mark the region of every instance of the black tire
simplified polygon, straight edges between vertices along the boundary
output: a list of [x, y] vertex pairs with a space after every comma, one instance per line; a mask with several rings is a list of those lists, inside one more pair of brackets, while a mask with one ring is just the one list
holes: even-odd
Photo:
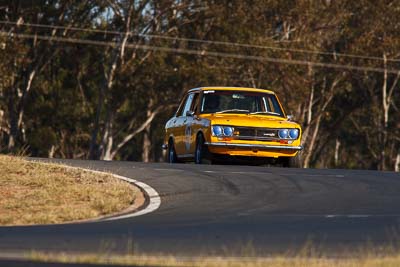
[[195, 164], [210, 164], [212, 163], [211, 158], [206, 145], [204, 144], [205, 142], [204, 138], [202, 134], [199, 134], [197, 138], [196, 144], [195, 155]]
[[173, 141], [171, 140], [168, 145], [167, 156], [167, 162], [170, 163], [177, 163], [178, 161]]
[[281, 158], [281, 163], [282, 167], [286, 168], [290, 168], [292, 164], [291, 163], [291, 158], [289, 157], [285, 157]]
[[294, 168], [299, 167], [299, 163], [298, 162], [297, 157], [284, 157], [280, 159], [280, 164], [281, 162], [282, 167], [287, 168]]

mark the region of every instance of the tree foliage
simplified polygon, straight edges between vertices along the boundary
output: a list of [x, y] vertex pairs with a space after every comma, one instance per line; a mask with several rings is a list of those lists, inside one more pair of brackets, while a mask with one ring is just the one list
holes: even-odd
[[276, 91], [287, 109], [304, 127], [303, 143], [305, 148], [301, 155], [301, 162], [304, 167], [364, 168], [369, 169], [396, 170], [400, 169], [400, 91], [399, 87], [400, 5], [397, 1], [305, 1], [251, 0], [247, 1], [147, 0], [97, 0], [73, 1], [48, 0], [44, 1], [4, 1], [0, 3], [0, 150], [4, 152], [25, 153], [35, 156], [52, 157], [158, 161], [162, 159], [161, 149], [164, 123], [174, 111], [182, 94], [188, 89], [200, 86], [241, 86], [267, 88]]

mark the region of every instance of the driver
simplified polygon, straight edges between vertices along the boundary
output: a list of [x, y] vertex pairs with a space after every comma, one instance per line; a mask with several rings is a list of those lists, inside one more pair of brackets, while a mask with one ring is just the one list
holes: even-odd
[[220, 96], [218, 95], [213, 94], [209, 94], [205, 96], [205, 100], [203, 112], [208, 113], [213, 113], [219, 111], [220, 109], [219, 104], [220, 106]]

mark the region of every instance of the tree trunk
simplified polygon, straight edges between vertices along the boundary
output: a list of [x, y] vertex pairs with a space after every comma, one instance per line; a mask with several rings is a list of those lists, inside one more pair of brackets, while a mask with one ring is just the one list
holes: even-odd
[[97, 137], [100, 130], [100, 118], [103, 106], [106, 99], [114, 84], [118, 68], [123, 64], [126, 44], [130, 35], [130, 26], [134, 8], [134, 2], [131, 2], [125, 18], [125, 30], [123, 38], [118, 46], [113, 49], [113, 53], [111, 65], [108, 73], [104, 71], [105, 81], [101, 90], [97, 108], [94, 126], [91, 137], [90, 150], [90, 158], [95, 159], [100, 155], [100, 159], [105, 160], [112, 160], [113, 133], [112, 132], [113, 118], [111, 100], [110, 98], [107, 105], [106, 103], [106, 114], [105, 127], [102, 138], [101, 144], [97, 146]]
[[[22, 141], [26, 143], [25, 131], [23, 123], [26, 105], [27, 100], [31, 90], [33, 82], [38, 73], [47, 65], [58, 51], [58, 48], [52, 53], [38, 55], [38, 49], [36, 40], [35, 40], [32, 48], [30, 48], [34, 55], [32, 59], [32, 62], [27, 69], [26, 75], [19, 76], [16, 81], [13, 77], [12, 88], [13, 88], [10, 96], [10, 100], [9, 107], [10, 132], [8, 146], [8, 151], [14, 151], [21, 134], [22, 134]], [[64, 16], [65, 10], [60, 13], [57, 21], [61, 21]], [[50, 36], [55, 36], [58, 30], [54, 29]], [[16, 61], [14, 61], [14, 67], [18, 70], [18, 65]], [[17, 20], [23, 22], [22, 16]], [[63, 33], [66, 34], [67, 30]], [[27, 55], [29, 58], [29, 53]]]
[[117, 66], [119, 58], [118, 51], [118, 47], [114, 51], [114, 55], [112, 64], [108, 74], [105, 71], [105, 81], [103, 85], [100, 89], [100, 93], [98, 101], [96, 113], [94, 126], [91, 137], [90, 150], [90, 159], [104, 159], [105, 153], [104, 148], [109, 146], [107, 142], [109, 138], [109, 129], [112, 122], [110, 121], [111, 117], [111, 108], [112, 108], [110, 104], [106, 105], [107, 113], [104, 130], [100, 145], [97, 145], [97, 139], [100, 129], [100, 118], [107, 95], [107, 93], [111, 90], [114, 83], [114, 80], [116, 73]]
[[120, 149], [124, 146], [138, 134], [145, 130], [147, 126], [151, 124], [157, 114], [161, 112], [166, 107], [164, 106], [158, 106], [155, 110], [151, 111], [148, 111], [146, 121], [144, 122], [131, 133], [125, 136], [123, 140], [115, 147], [111, 153], [111, 158], [114, 158]]
[[[0, 109], [0, 140], [3, 140], [4, 136], [4, 134], [8, 134], [9, 136], [9, 128], [5, 126], [6, 127], [2, 126], [5, 124], [4, 121], [4, 112], [5, 114], [4, 110]], [[3, 151], [3, 142], [0, 142], [0, 151]]]
[[385, 53], [383, 54], [384, 66], [384, 77], [382, 89], [382, 97], [383, 117], [381, 137], [381, 147], [379, 167], [380, 170], [387, 170], [386, 161], [386, 150], [388, 142], [388, 131], [389, 113], [391, 105], [393, 93], [396, 86], [399, 80], [400, 76], [400, 72], [398, 72], [396, 78], [388, 91], [388, 78], [387, 61], [387, 57]]
[[312, 153], [313, 152], [317, 136], [318, 136], [319, 129], [322, 116], [320, 114], [319, 116], [316, 123], [311, 140], [309, 145], [307, 151], [304, 161], [303, 166], [305, 168], [309, 168], [311, 159]]
[[336, 139], [335, 150], [334, 161], [335, 167], [338, 167], [340, 163], [339, 160], [339, 151], [341, 143], [339, 139], [338, 138]]
[[10, 130], [8, 144], [8, 151], [13, 152], [15, 148], [16, 143], [18, 136], [18, 117], [16, 113], [16, 99], [15, 87], [13, 87], [10, 94], [8, 103], [8, 107]]
[[55, 151], [55, 147], [56, 146], [52, 145], [48, 152], [48, 158], [54, 158]]
[[100, 115], [103, 107], [104, 99], [104, 87], [103, 87], [101, 88], [100, 89], [99, 96], [97, 104], [93, 129], [91, 134], [91, 138], [89, 152], [89, 159], [90, 159], [94, 160], [99, 158], [99, 151], [97, 143], [97, 138], [99, 131], [100, 125], [99, 127], [100, 121]]
[[[321, 95], [320, 105], [318, 110], [314, 128], [311, 139], [308, 143], [308, 134], [307, 135], [306, 144], [308, 145], [305, 154], [303, 165], [304, 168], [309, 168], [312, 156], [316, 142], [319, 131], [320, 126], [322, 117], [325, 111], [329, 104], [332, 100], [334, 95], [334, 91], [341, 78], [339, 77], [333, 81], [330, 87], [328, 92], [324, 91], [326, 90], [326, 78], [324, 84], [322, 88]], [[309, 134], [310, 130], [311, 125], [308, 125], [307, 131]]]
[[[148, 162], [150, 161], [151, 143], [151, 133], [150, 135], [151, 127], [151, 122], [147, 124], [144, 129], [143, 139], [142, 154], [142, 161], [144, 162]], [[152, 109], [154, 104], [154, 100], [151, 98], [148, 103], [147, 107], [146, 118], [150, 118], [152, 115]]]
[[387, 130], [389, 114], [389, 110], [390, 102], [387, 101], [387, 81], [388, 77], [387, 68], [387, 59], [386, 54], [383, 55], [384, 63], [384, 79], [382, 89], [382, 101], [384, 114], [383, 119], [381, 143], [382, 146], [380, 156], [380, 160], [379, 169], [381, 170], [385, 170], [386, 168], [385, 163], [385, 159], [386, 157], [385, 152], [387, 141]]
[[[33, 81], [36, 75], [36, 71], [35, 69], [31, 71], [28, 77], [28, 79], [22, 95], [18, 106], [18, 128], [21, 128], [22, 123], [23, 125], [23, 120], [25, 109], [27, 98], [30, 91], [31, 90]], [[34, 67], [37, 68], [38, 66]]]
[[150, 128], [151, 124], [148, 124], [145, 129], [143, 134], [143, 138], [142, 155], [142, 161], [145, 162], [150, 162], [151, 141]]
[[110, 113], [108, 117], [107, 122], [105, 128], [105, 133], [103, 137], [102, 148], [103, 146], [103, 151], [101, 159], [104, 160], [112, 160], [111, 154], [113, 145], [113, 123], [114, 117], [112, 113]]
[[[312, 118], [313, 113], [312, 112], [314, 97], [315, 85], [313, 79], [313, 71], [312, 66], [309, 66], [308, 71], [308, 75], [310, 80], [312, 81], [310, 87], [310, 93], [308, 103], [307, 111], [307, 115], [304, 132], [303, 133], [303, 137], [302, 139], [304, 144], [306, 144], [306, 151], [303, 151], [303, 157], [305, 153], [307, 159], [307, 154], [309, 153], [308, 144], [309, 134], [311, 126]], [[304, 160], [302, 166], [303, 164], [303, 168], [307, 168]]]

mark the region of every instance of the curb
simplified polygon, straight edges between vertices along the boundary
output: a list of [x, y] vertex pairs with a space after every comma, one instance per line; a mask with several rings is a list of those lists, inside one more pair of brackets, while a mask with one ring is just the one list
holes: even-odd
[[129, 218], [139, 216], [150, 213], [156, 210], [160, 207], [161, 203], [161, 199], [159, 195], [155, 189], [145, 183], [120, 175], [107, 172], [100, 171], [76, 167], [67, 166], [65, 167], [79, 169], [84, 171], [88, 171], [104, 175], [111, 175], [119, 179], [135, 185], [142, 191], [146, 200], [144, 204], [136, 209], [132, 212], [127, 213], [125, 212], [119, 213], [115, 215], [110, 215], [102, 217], [97, 219], [93, 219], [92, 221], [109, 221]]

